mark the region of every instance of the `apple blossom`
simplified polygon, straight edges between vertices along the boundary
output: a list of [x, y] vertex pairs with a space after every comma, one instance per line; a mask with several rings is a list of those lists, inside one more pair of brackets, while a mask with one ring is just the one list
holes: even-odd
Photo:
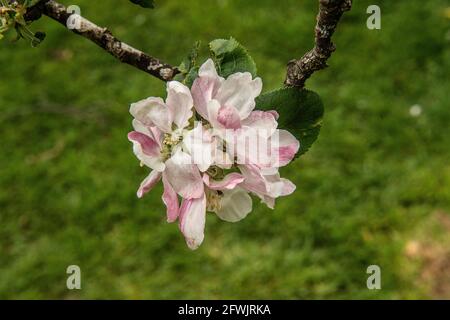
[[[295, 189], [295, 185], [287, 179], [281, 178], [277, 169], [291, 162], [299, 148], [299, 142], [287, 131], [278, 129], [278, 113], [274, 111], [263, 111], [255, 110], [255, 99], [262, 91], [262, 82], [260, 78], [253, 79], [249, 72], [231, 74], [227, 79], [218, 76], [213, 60], [209, 59], [199, 68], [199, 76], [194, 82], [191, 90], [181, 82], [173, 81], [167, 83], [167, 100], [151, 97], [131, 105], [130, 112], [134, 118], [133, 123], [134, 131], [129, 133], [128, 138], [133, 144], [133, 150], [142, 165], [152, 169], [149, 175], [141, 184], [137, 193], [140, 198], [162, 180], [164, 188], [162, 199], [167, 208], [167, 222], [174, 222], [179, 218], [179, 226], [189, 248], [197, 249], [203, 241], [206, 218], [206, 212], [214, 212], [222, 221], [237, 222], [246, 217], [252, 211], [252, 200], [249, 193], [256, 195], [272, 209], [276, 198], [291, 194]], [[197, 122], [200, 116], [203, 120]]]

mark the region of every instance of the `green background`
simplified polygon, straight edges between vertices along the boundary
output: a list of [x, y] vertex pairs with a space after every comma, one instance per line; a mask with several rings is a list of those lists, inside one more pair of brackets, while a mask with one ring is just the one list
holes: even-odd
[[[208, 214], [205, 243], [195, 252], [188, 250], [176, 224], [167, 224], [159, 186], [140, 201], [136, 197], [137, 186], [149, 172], [139, 166], [126, 137], [131, 128], [130, 103], [149, 96], [165, 96], [165, 84], [140, 71], [119, 63], [92, 43], [69, 32], [46, 16], [32, 25], [32, 29], [46, 31], [47, 39], [35, 50], [25, 41], [13, 43], [4, 38], [0, 47], [0, 298], [103, 298], [172, 298], [278, 298], [282, 299], [353, 298], [450, 298], [450, 108], [449, 103], [450, 31], [448, 2], [444, 0], [358, 1], [342, 21], [334, 38], [338, 49], [329, 61], [330, 68], [315, 74], [306, 86], [322, 95], [326, 109], [321, 136], [309, 152], [281, 172], [298, 186], [294, 195], [278, 200], [274, 212], [255, 200], [253, 213], [238, 224], [225, 223]], [[121, 39], [172, 64], [179, 64], [196, 40], [202, 40], [204, 49], [210, 40], [232, 36], [246, 46], [255, 60], [266, 91], [280, 87], [284, 79], [286, 62], [300, 56], [312, 47], [317, 1], [275, 0], [156, 0], [156, 10], [145, 10], [126, 1], [108, 0], [101, 1], [73, 0], [62, 3], [80, 5], [83, 15], [102, 26], [106, 26]], [[382, 273], [382, 290], [369, 291], [366, 287], [366, 268], [373, 264], [380, 265]], [[366, 29], [366, 9], [372, 3], [382, 7], [382, 30]], [[82, 289], [71, 291], [66, 288], [66, 267], [79, 264], [82, 271]], [[423, 113], [417, 117], [410, 116], [410, 107], [419, 104]]]

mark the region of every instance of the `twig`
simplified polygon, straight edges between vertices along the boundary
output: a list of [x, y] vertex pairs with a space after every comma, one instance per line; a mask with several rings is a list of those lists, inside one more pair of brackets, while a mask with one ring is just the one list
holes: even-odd
[[335, 45], [332, 43], [331, 38], [343, 13], [350, 10], [352, 5], [352, 0], [319, 0], [319, 13], [317, 17], [317, 23], [315, 29], [315, 45], [313, 49], [307, 53], [299, 60], [293, 60], [288, 63], [287, 70], [287, 76], [284, 84], [289, 87], [296, 87], [303, 88], [307, 79], [316, 71], [326, 68], [328, 59], [335, 50]]
[[[85, 18], [81, 16], [76, 16], [77, 28], [70, 30], [75, 33], [84, 37], [92, 41], [122, 62], [135, 67], [163, 81], [169, 81], [173, 79], [175, 75], [180, 72], [177, 68], [165, 63], [160, 60], [132, 47], [116, 38], [108, 29], [100, 27]], [[67, 27], [67, 22], [72, 13], [69, 13], [64, 5], [52, 0], [42, 0], [37, 4], [29, 9], [25, 17], [27, 21], [33, 21], [39, 19], [43, 14], [55, 20], [61, 24]]]
[[[352, 5], [352, 0], [319, 0], [319, 12], [315, 29], [315, 45], [313, 49], [307, 53], [299, 60], [293, 60], [288, 63], [285, 85], [289, 87], [296, 87], [303, 88], [307, 79], [315, 72], [327, 67], [327, 61], [336, 48], [331, 40], [338, 23], [344, 12], [350, 10]], [[75, 29], [71, 29], [74, 33], [78, 34], [92, 41], [118, 59], [122, 62], [129, 64], [164, 81], [170, 81], [180, 72], [177, 68], [165, 63], [160, 60], [132, 47], [116, 38], [109, 30], [100, 27], [83, 17], [77, 15], [79, 27]], [[65, 6], [53, 0], [42, 0], [37, 4], [28, 10], [26, 17], [27, 21], [33, 21], [39, 19], [43, 14], [66, 26], [69, 18], [72, 14], [68, 12]]]

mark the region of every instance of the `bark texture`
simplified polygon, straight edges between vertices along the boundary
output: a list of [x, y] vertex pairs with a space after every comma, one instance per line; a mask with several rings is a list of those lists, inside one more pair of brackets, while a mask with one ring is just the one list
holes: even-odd
[[173, 79], [175, 75], [179, 73], [178, 69], [129, 45], [119, 40], [106, 28], [99, 27], [94, 23], [79, 15], [73, 14], [68, 12], [65, 6], [53, 0], [42, 0], [28, 11], [26, 17], [27, 21], [33, 21], [38, 19], [43, 15], [47, 16], [67, 27], [67, 23], [70, 18], [69, 24], [73, 26], [70, 30], [77, 34], [82, 36], [92, 41], [122, 62], [135, 67], [163, 81], [169, 81]]
[[[133, 66], [164, 81], [170, 81], [180, 72], [177, 68], [163, 62], [163, 61], [132, 47], [116, 38], [108, 29], [100, 27], [83, 17], [67, 12], [67, 8], [63, 5], [53, 0], [42, 0], [37, 4], [28, 10], [26, 17], [27, 21], [33, 21], [39, 19], [43, 14], [66, 26], [69, 19], [77, 24], [76, 28], [70, 29], [75, 33], [80, 35], [92, 41], [118, 59], [122, 62]], [[300, 59], [290, 61], [287, 66], [287, 73], [285, 85], [289, 87], [294, 87], [303, 88], [307, 79], [315, 72], [327, 67], [327, 61], [336, 48], [331, 39], [336, 29], [338, 23], [344, 13], [352, 8], [352, 0], [319, 0], [319, 12], [315, 29], [315, 46]]]
[[317, 17], [317, 23], [315, 29], [315, 45], [313, 49], [305, 54], [300, 60], [293, 60], [288, 63], [287, 70], [287, 76], [284, 84], [289, 87], [296, 87], [303, 88], [307, 79], [315, 72], [327, 67], [327, 61], [336, 48], [331, 39], [331, 38], [334, 33], [338, 23], [344, 12], [349, 11], [352, 5], [352, 0], [319, 0], [319, 13]]

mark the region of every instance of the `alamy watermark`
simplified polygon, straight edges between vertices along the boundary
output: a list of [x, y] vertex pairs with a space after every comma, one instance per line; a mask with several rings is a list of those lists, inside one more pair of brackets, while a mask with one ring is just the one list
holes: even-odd
[[381, 268], [377, 265], [371, 265], [367, 267], [366, 273], [371, 275], [367, 278], [366, 286], [367, 285], [368, 290], [380, 290], [381, 288]]
[[371, 14], [367, 20], [366, 24], [368, 29], [371, 30], [380, 30], [381, 28], [381, 8], [377, 5], [371, 5], [367, 8], [366, 12], [367, 14]]
[[69, 290], [73, 290], [75, 289], [80, 290], [81, 288], [81, 270], [79, 266], [77, 265], [71, 265], [67, 267], [66, 272], [69, 275], [66, 282], [66, 285]]
[[67, 20], [66, 25], [68, 29], [73, 30], [77, 30], [81, 28], [82, 21], [81, 14], [81, 10], [79, 6], [75, 5], [71, 5], [66, 8], [67, 13], [71, 14]]

